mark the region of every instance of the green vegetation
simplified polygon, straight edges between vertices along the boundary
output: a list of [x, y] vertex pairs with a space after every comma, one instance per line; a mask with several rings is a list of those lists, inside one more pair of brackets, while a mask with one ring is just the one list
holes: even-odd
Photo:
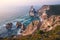
[[9, 38], [0, 38], [0, 40], [60, 40], [60, 26], [58, 26], [53, 30], [48, 32], [44, 32], [40, 30], [36, 30], [36, 32], [31, 35], [27, 36], [23, 36], [15, 38], [13, 38], [13, 36]]
[[52, 15], [60, 15], [60, 5], [50, 5], [50, 10], [47, 11], [47, 14], [51, 16]]

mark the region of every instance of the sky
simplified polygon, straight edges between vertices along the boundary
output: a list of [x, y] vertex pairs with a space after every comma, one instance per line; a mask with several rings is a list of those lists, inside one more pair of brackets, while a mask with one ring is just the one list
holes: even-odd
[[0, 14], [8, 12], [6, 13], [10, 12], [8, 11], [13, 12], [17, 10], [13, 8], [23, 6], [34, 5], [43, 5], [50, 4], [48, 5], [55, 4], [60, 4], [60, 0], [0, 0]]
[[0, 7], [9, 6], [19, 6], [30, 5], [34, 5], [41, 4], [39, 5], [50, 4], [60, 4], [60, 0], [0, 0]]
[[[4, 20], [11, 17], [11, 16], [13, 16], [13, 15], [16, 16], [16, 15], [19, 15], [20, 16], [20, 14], [22, 14], [22, 13], [26, 13], [26, 11], [28, 9], [27, 7], [25, 9], [23, 7], [25, 7], [25, 6], [31, 6], [31, 5], [55, 5], [55, 4], [60, 4], [60, 0], [0, 0], [0, 22], [2, 22], [2, 20]], [[21, 8], [22, 7], [22, 8]], [[29, 11], [29, 10], [28, 11]]]

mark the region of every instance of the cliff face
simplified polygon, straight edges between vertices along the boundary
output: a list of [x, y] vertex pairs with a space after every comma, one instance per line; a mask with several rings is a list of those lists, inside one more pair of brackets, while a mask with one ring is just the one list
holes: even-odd
[[55, 29], [56, 27], [56, 26], [60, 25], [60, 16], [56, 16], [52, 15], [52, 16], [43, 21], [42, 23], [38, 20], [36, 20], [30, 23], [26, 29], [26, 30], [22, 32], [23, 37], [24, 36], [33, 34], [36, 30], [42, 30], [43, 32], [47, 32]]
[[[40, 18], [44, 19], [41, 23], [41, 20], [36, 21], [38, 20], [36, 20], [29, 24], [25, 31], [22, 32], [22, 34], [23, 36], [32, 34], [33, 33], [38, 29], [43, 31], [46, 32], [47, 32], [54, 29], [57, 25], [60, 25], [60, 17], [59, 13], [60, 15], [59, 9], [60, 11], [60, 5], [43, 5], [45, 6], [41, 6], [43, 7], [38, 10], [38, 14]], [[59, 15], [59, 16], [58, 17], [58, 15]], [[48, 16], [49, 16], [49, 17], [48, 18]]]
[[[50, 7], [49, 6], [46, 6], [45, 7], [43, 6], [41, 9], [41, 10], [39, 10], [39, 16], [41, 16], [42, 15], [43, 17], [45, 17], [44, 15], [41, 14], [44, 14], [44, 12], [47, 13], [45, 12], [46, 10], [49, 11], [48, 15], [46, 16], [47, 18], [46, 19], [44, 19], [44, 21], [41, 21], [41, 20], [35, 20], [28, 25], [27, 28], [21, 34], [22, 36], [21, 37], [20, 36], [18, 36], [16, 38], [13, 36], [11, 38], [4, 38], [4, 39], [3, 38], [0, 38], [0, 40], [60, 40], [60, 15], [53, 14], [54, 11], [54, 9], [56, 9], [55, 13], [59, 13], [59, 11], [57, 12], [57, 10], [59, 10], [59, 9], [54, 8], [55, 6], [50, 9]], [[17, 24], [18, 27], [20, 25], [20, 23]], [[49, 15], [51, 16], [49, 18], [47, 17]], [[33, 35], [30, 34], [37, 33]], [[50, 12], [51, 14], [49, 14]], [[10, 26], [10, 24], [8, 26]], [[28, 37], [27, 35], [29, 35]], [[36, 30], [38, 30], [36, 31]], [[42, 34], [44, 34], [42, 35]], [[48, 8], [47, 7], [48, 7]], [[58, 7], [57, 7], [58, 8]], [[60, 8], [60, 7], [59, 7]], [[47, 10], [48, 9], [48, 10]], [[43, 32], [42, 32], [43, 31]]]
[[23, 36], [30, 35], [36, 31], [37, 30], [37, 26], [39, 22], [39, 20], [34, 20], [36, 21], [31, 22], [28, 26], [25, 31], [22, 32], [22, 34]]
[[46, 32], [52, 30], [58, 25], [60, 25], [60, 16], [53, 16], [52, 14], [52, 16], [45, 20], [44, 21], [41, 26], [40, 29], [41, 30], [45, 31]]
[[60, 5], [45, 5], [41, 7], [38, 11], [38, 12], [40, 16], [42, 12], [43, 13], [45, 10], [46, 12], [49, 16], [54, 15], [60, 15]]

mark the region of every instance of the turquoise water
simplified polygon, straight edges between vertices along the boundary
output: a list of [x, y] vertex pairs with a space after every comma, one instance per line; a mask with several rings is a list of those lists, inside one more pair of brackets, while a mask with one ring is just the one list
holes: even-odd
[[[13, 26], [11, 30], [9, 32], [5, 27], [4, 25], [0, 30], [0, 37], [9, 37], [13, 35], [18, 35], [21, 30], [19, 27], [17, 30], [16, 25], [17, 20], [18, 21], [25, 25], [26, 28], [33, 20], [39, 20], [39, 18], [27, 16], [22, 17], [20, 19], [20, 17], [10, 22], [14, 23], [13, 24]], [[4, 30], [3, 31], [3, 29], [4, 29]]]
[[[3, 10], [1, 14], [0, 12], [0, 37], [9, 37], [7, 36], [13, 35], [17, 35], [17, 32], [21, 29], [16, 29], [16, 22], [19, 21], [23, 24], [24, 24], [26, 28], [33, 20], [37, 20], [35, 19], [37, 18], [29, 17], [29, 12], [31, 4], [30, 6], [28, 5], [26, 6], [17, 6], [16, 9], [14, 5], [14, 7], [10, 7], [6, 8], [4, 11]], [[7, 34], [9, 33], [5, 27], [5, 24], [8, 23], [11, 22], [13, 23], [12, 32], [11, 30], [10, 35]], [[42, 6], [40, 5], [34, 5], [34, 7], [36, 10], [36, 11]], [[7, 10], [8, 10], [8, 11], [7, 12]], [[26, 15], [28, 16], [25, 16]]]

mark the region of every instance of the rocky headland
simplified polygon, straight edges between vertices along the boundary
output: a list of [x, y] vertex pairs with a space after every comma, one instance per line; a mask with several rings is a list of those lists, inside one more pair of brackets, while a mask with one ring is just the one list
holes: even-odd
[[[59, 13], [57, 13], [53, 14], [54, 12], [54, 11], [52, 8], [53, 12], [50, 12], [51, 15], [49, 16], [47, 12], [48, 11], [50, 11], [52, 7], [53, 8], [55, 7], [55, 5], [50, 5], [52, 6], [48, 5], [43, 5], [45, 6], [41, 6], [43, 7], [39, 9], [38, 12], [38, 13], [40, 20], [35, 20], [29, 24], [27, 28], [26, 29], [22, 34], [24, 36], [32, 34], [37, 30], [41, 30], [45, 32], [47, 32], [55, 29], [56, 27], [56, 26], [60, 25], [60, 17], [59, 12], [58, 12], [59, 10], [58, 8], [57, 12]], [[59, 8], [59, 5], [57, 5], [55, 9], [57, 9], [57, 6]], [[56, 14], [57, 14], [57, 15], [56, 16]], [[41, 19], [42, 19], [42, 20], [41, 21]], [[34, 24], [34, 25], [33, 26], [33, 24]], [[56, 11], [55, 11], [55, 12], [56, 12]]]
[[[17, 36], [13, 36], [14, 37], [8, 38], [6, 40], [9, 40], [10, 39], [13, 40], [14, 39], [14, 40], [29, 40], [30, 39], [30, 40], [56, 40], [59, 39], [60, 35], [59, 33], [60, 33], [60, 29], [59, 29], [60, 28], [60, 11], [59, 10], [60, 10], [60, 5], [45, 5], [41, 7], [35, 14], [31, 14], [34, 13], [35, 11], [33, 11], [33, 12], [31, 11], [31, 13], [29, 12], [30, 13], [30, 16], [36, 17], [36, 15], [35, 14], [37, 13], [38, 14], [39, 20], [33, 20], [27, 27], [27, 28], [25, 28], [21, 33], [21, 34]], [[34, 10], [36, 10], [34, 9]], [[33, 7], [32, 7], [33, 8]], [[33, 9], [32, 10], [33, 10]], [[18, 26], [18, 25], [17, 25]], [[58, 29], [57, 28], [58, 28]], [[59, 33], [58, 32], [59, 32]], [[58, 33], [58, 34], [57, 34]], [[24, 39], [25, 38], [25, 39]]]

